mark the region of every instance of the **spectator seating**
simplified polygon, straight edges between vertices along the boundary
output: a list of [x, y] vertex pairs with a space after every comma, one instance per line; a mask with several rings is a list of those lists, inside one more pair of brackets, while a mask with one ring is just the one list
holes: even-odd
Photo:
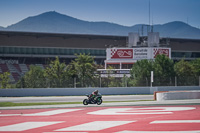
[[[29, 68], [30, 64], [0, 64], [0, 73], [9, 72], [11, 73], [10, 77], [9, 75], [11, 82], [16, 83], [20, 78], [22, 76], [28, 71], [29, 71]], [[46, 66], [47, 65], [40, 64], [34, 64], [37, 66], [41, 67], [43, 70]]]
[[26, 64], [19, 64], [19, 67], [23, 75], [25, 73], [29, 70]]
[[2, 73], [7, 72], [9, 71], [7, 65], [8, 64], [0, 64], [0, 67], [2, 71]]

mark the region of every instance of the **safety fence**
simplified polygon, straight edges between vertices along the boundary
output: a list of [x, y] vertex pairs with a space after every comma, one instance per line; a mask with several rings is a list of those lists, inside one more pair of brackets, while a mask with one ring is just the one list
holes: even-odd
[[160, 77], [154, 77], [153, 79], [153, 83], [150, 77], [146, 77], [138, 79], [136, 79], [129, 77], [126, 76], [122, 77], [104, 77], [96, 76], [94, 77], [85, 79], [77, 78], [78, 77], [73, 78], [69, 78], [64, 80], [60, 80], [58, 79], [54, 81], [49, 81], [49, 80], [45, 78], [39, 80], [35, 80], [34, 82], [34, 78], [31, 82], [28, 83], [22, 80], [13, 86], [12, 88], [78, 88], [99, 87], [101, 88], [106, 87], [148, 87], [167, 86], [200, 86], [200, 77], [198, 76], [190, 77], [192, 76], [180, 77]]
[[128, 77], [96, 77], [89, 80], [84, 81], [84, 83], [80, 80], [82, 79], [75, 78], [71, 79], [66, 82], [64, 86], [75, 88], [84, 87], [150, 87], [155, 86], [153, 87], [160, 86], [200, 86], [200, 78], [199, 76], [189, 77], [181, 77], [175, 76], [177, 77], [169, 77], [165, 78], [161, 77], [154, 77], [153, 82], [151, 82], [151, 78], [149, 77], [142, 78], [138, 80], [139, 79], [135, 79]]

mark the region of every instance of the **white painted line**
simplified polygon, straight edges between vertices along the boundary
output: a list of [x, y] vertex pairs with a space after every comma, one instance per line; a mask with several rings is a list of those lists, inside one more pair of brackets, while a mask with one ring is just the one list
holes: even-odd
[[6, 126], [2, 126], [0, 127], [0, 131], [23, 131], [36, 128], [46, 126], [55, 124], [59, 123], [63, 123], [61, 122], [23, 122], [25, 123], [20, 123]]
[[87, 113], [87, 114], [100, 115], [138, 115], [143, 114], [141, 115], [146, 114], [170, 114], [173, 112], [168, 112], [158, 111], [160, 112], [156, 111], [149, 110], [145, 112], [143, 111], [145, 110], [139, 110], [137, 109], [133, 110], [133, 108], [107, 108], [109, 109], [105, 109], [92, 112]]
[[42, 132], [45, 133], [89, 133], [87, 132]]
[[92, 112], [88, 112], [87, 114], [98, 115], [138, 115], [142, 114], [140, 115], [147, 114], [172, 114], [174, 110], [175, 111], [179, 111], [192, 110], [197, 108], [191, 107], [149, 107], [147, 108], [110, 108], [96, 111]]
[[113, 127], [122, 125], [134, 122], [136, 121], [95, 121], [93, 122], [87, 123], [75, 126], [65, 128], [56, 130], [54, 131], [97, 131], [102, 130], [104, 129]]
[[59, 109], [55, 110], [47, 111], [43, 112], [30, 114], [25, 114], [22, 116], [47, 116], [59, 114], [64, 113], [76, 111], [83, 110], [81, 109]]
[[7, 116], [21, 116], [21, 114], [1, 114], [0, 117]]
[[195, 131], [126, 131], [114, 132], [117, 133], [200, 133], [200, 130], [195, 130], [197, 131], [193, 130]]
[[200, 120], [164, 120], [160, 121], [154, 121], [149, 124], [154, 124], [167, 123], [200, 123]]

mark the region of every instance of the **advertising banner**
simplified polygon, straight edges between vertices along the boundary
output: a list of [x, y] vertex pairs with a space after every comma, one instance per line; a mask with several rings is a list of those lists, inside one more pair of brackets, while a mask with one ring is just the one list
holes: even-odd
[[171, 51], [170, 50], [172, 49], [166, 48], [154, 48], [153, 51], [153, 58], [156, 58], [157, 55], [159, 55], [163, 54], [170, 58], [171, 58], [171, 53], [170, 55]]
[[142, 48], [108, 48], [107, 51], [107, 60], [114, 59], [122, 60], [127, 59], [135, 60], [148, 59], [155, 59], [157, 55], [159, 55], [163, 54], [170, 58], [171, 58], [171, 48], [154, 47], [144, 47]]
[[146, 48], [134, 48], [133, 50], [134, 52], [133, 59], [150, 59], [151, 57], [151, 51], [150, 50], [152, 49]]
[[113, 59], [132, 59], [133, 57], [133, 49], [122, 49], [112, 48], [114, 49], [110, 49], [110, 58]]

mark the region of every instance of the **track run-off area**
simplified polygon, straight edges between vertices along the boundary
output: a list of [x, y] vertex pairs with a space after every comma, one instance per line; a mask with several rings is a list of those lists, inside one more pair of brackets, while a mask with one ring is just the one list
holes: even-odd
[[169, 133], [200, 133], [200, 105], [170, 105], [158, 106], [124, 106], [104, 107], [100, 106], [88, 107], [60, 108], [36, 109], [20, 109], [4, 110], [0, 110], [0, 133], [40, 133], [105, 133]]

